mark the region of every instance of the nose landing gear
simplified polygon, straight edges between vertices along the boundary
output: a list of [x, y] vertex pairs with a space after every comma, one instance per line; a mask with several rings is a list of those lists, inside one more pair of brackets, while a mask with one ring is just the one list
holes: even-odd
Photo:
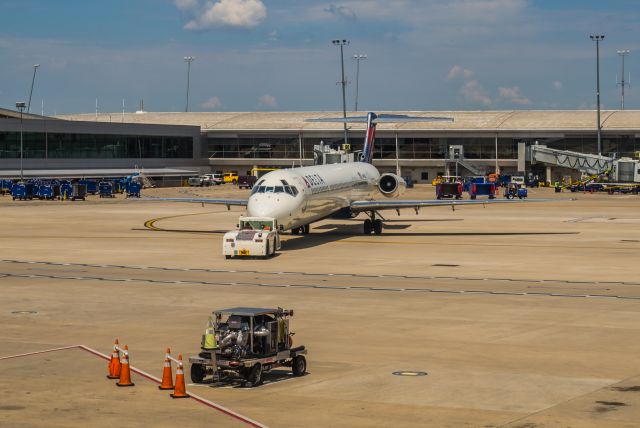
[[366, 235], [370, 235], [373, 231], [373, 233], [378, 235], [382, 233], [383, 225], [382, 220], [376, 218], [376, 213], [377, 212], [373, 211], [366, 214], [371, 218], [364, 220], [363, 233]]
[[300, 227], [294, 228], [291, 229], [292, 234], [296, 235], [301, 233], [306, 235], [310, 233], [310, 225], [308, 224]]

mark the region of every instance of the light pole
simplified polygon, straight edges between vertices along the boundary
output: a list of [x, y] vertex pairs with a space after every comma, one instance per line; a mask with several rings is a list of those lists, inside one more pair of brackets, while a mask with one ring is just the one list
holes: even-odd
[[26, 107], [25, 103], [23, 102], [16, 102], [16, 108], [20, 110], [20, 180], [22, 183], [23, 179], [23, 112]]
[[626, 56], [631, 52], [628, 50], [618, 50], [617, 53], [621, 58], [622, 66], [621, 82], [619, 84], [621, 87], [621, 110], [625, 109], [624, 105], [625, 87], [625, 86], [629, 84], [629, 83], [625, 81], [625, 56]]
[[191, 64], [195, 59], [195, 57], [191, 56], [186, 56], [188, 57], [184, 57], [184, 59], [187, 63], [188, 67], [187, 68], [187, 76], [186, 97], [186, 101], [185, 112], [189, 112], [189, 100], [190, 78], [190, 70]]
[[590, 35], [591, 40], [596, 41], [596, 49], [597, 53], [596, 64], [596, 68], [597, 74], [596, 78], [597, 82], [596, 92], [597, 98], [597, 145], [598, 155], [602, 155], [601, 129], [600, 110], [600, 84], [599, 61], [599, 45], [600, 41], [604, 40], [605, 35]]
[[358, 112], [358, 105], [359, 83], [359, 73], [360, 61], [368, 58], [366, 54], [355, 54], [357, 55], [353, 55], [353, 57], [356, 61], [357, 63], [356, 80], [356, 84], [355, 105], [355, 109], [354, 111]]
[[34, 85], [36, 74], [37, 68], [41, 65], [37, 64], [34, 64], [33, 67], [33, 74], [30, 92], [29, 95], [29, 99], [27, 105], [27, 113], [31, 112], [30, 111], [30, 108], [32, 96]]
[[346, 83], [344, 69], [344, 57], [343, 50], [344, 46], [350, 43], [347, 39], [337, 39], [332, 41], [333, 44], [340, 47], [341, 63], [341, 72], [342, 80], [341, 78], [342, 92], [343, 114], [345, 121], [343, 124], [344, 134], [344, 144], [348, 144], [348, 140], [346, 118]]

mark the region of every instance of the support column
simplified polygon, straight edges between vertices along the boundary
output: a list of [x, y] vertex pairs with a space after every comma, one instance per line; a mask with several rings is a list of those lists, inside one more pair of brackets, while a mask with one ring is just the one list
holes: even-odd
[[551, 168], [552, 167], [548, 166], [546, 168], [546, 181], [549, 185], [550, 184], [552, 183]]

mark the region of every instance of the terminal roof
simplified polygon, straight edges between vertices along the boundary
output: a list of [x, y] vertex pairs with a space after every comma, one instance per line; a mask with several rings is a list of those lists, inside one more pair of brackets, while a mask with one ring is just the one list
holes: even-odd
[[[377, 130], [426, 131], [485, 131], [593, 131], [596, 126], [596, 110], [508, 110], [506, 111], [385, 111], [375, 112], [382, 114], [407, 114], [413, 116], [440, 116], [454, 118], [453, 122], [380, 123]], [[142, 114], [126, 113], [122, 121], [129, 123], [186, 125], [200, 126], [202, 132], [283, 131], [342, 131], [343, 123], [312, 123], [304, 120], [315, 118], [340, 118], [343, 112], [328, 112], [168, 112], [146, 112]], [[640, 110], [603, 110], [601, 122], [603, 130], [628, 130], [640, 132]], [[60, 119], [96, 121], [95, 114], [86, 114], [59, 116]], [[352, 130], [364, 130], [367, 124], [352, 124]], [[98, 121], [110, 121], [109, 115], [98, 116]], [[347, 113], [347, 115], [360, 115], [363, 113]]]

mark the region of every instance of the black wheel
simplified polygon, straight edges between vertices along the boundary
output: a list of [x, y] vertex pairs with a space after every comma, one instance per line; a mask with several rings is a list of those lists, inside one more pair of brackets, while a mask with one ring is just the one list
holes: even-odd
[[474, 194], [470, 196], [470, 199], [474, 200], [475, 198], [476, 200], [476, 195]]
[[204, 365], [200, 364], [192, 364], [190, 369], [191, 379], [193, 383], [202, 383], [204, 379], [206, 372]]
[[258, 363], [252, 367], [247, 377], [248, 386], [252, 387], [260, 385], [262, 382], [262, 367], [260, 363]]
[[373, 226], [371, 221], [372, 220], [368, 219], [364, 221], [364, 228], [363, 232], [366, 236], [367, 235], [371, 234]]
[[267, 241], [266, 243], [265, 258], [268, 258], [270, 255], [270, 244], [268, 240]]
[[296, 235], [300, 233], [300, 228], [294, 228], [291, 230], [292, 234]]
[[304, 233], [305, 235], [310, 233], [310, 225], [308, 224], [301, 227], [303, 235]]
[[225, 259], [231, 259], [231, 256], [229, 255], [225, 255]]
[[292, 371], [294, 376], [303, 376], [306, 372], [306, 359], [303, 355], [299, 355], [295, 357], [294, 358], [292, 364]]
[[237, 180], [233, 179], [235, 180], [232, 180], [232, 184], [235, 185], [237, 184]]
[[383, 225], [382, 221], [379, 219], [377, 219], [373, 221], [373, 230], [375, 234], [380, 234], [382, 233]]

